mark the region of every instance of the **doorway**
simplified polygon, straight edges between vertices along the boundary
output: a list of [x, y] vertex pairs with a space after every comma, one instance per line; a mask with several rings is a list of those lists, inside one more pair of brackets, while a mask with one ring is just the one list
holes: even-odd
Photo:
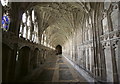
[[24, 47], [23, 47], [19, 50], [18, 59], [16, 61], [16, 79], [18, 79], [24, 77], [26, 75], [27, 75], [29, 67], [29, 60], [30, 52], [30, 48], [26, 46]]
[[56, 55], [62, 54], [62, 46], [61, 45], [57, 45], [56, 48]]

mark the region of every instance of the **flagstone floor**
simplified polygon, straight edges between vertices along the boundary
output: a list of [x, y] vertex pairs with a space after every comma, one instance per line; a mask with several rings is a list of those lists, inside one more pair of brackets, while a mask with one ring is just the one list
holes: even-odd
[[30, 75], [25, 78], [24, 77], [24, 81], [29, 82], [34, 82], [32, 83], [36, 82], [40, 83], [41, 82], [83, 82], [87, 83], [87, 82], [82, 75], [79, 74], [67, 60], [61, 55], [56, 55], [58, 56], [53, 56], [47, 60], [46, 61], [46, 62], [42, 68], [41, 67], [35, 71]]

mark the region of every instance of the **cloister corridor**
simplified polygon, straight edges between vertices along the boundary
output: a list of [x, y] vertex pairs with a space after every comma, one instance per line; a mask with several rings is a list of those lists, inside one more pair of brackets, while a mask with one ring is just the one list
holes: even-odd
[[120, 1], [108, 2], [87, 2], [89, 1], [83, 2], [68, 2], [10, 2], [6, 0], [1, 0], [0, 6], [2, 9], [0, 13], [2, 13], [2, 18], [1, 20], [2, 24], [0, 24], [1, 28], [2, 35], [0, 35], [2, 40], [1, 42], [2, 48], [2, 83], [13, 83], [17, 84], [21, 83], [46, 84], [56, 83], [61, 84], [63, 83], [68, 84], [110, 84], [120, 84], [120, 26], [119, 22], [120, 16]]

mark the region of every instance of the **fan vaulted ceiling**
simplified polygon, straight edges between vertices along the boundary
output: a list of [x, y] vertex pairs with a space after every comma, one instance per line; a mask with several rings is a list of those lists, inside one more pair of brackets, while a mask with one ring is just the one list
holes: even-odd
[[34, 9], [37, 13], [37, 15], [39, 19], [39, 26], [41, 31], [43, 31], [40, 33], [44, 33], [42, 32], [45, 31], [47, 38], [48, 43], [52, 46], [55, 47], [59, 44], [62, 45], [68, 40], [77, 28], [80, 28], [83, 19], [85, 14], [86, 14], [86, 11], [84, 10], [84, 6], [83, 4], [85, 3], [77, 3], [73, 2], [61, 3], [53, 2], [55, 3], [50, 2], [52, 3], [47, 3], [43, 5], [39, 4], [38, 4], [32, 8], [34, 8]]

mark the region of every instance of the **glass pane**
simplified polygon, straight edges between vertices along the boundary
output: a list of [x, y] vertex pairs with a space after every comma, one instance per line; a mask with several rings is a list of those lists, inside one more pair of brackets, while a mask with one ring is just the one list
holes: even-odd
[[28, 39], [30, 39], [30, 27], [28, 30]]
[[23, 37], [26, 38], [26, 25], [24, 28]]
[[31, 26], [31, 25], [30, 22], [31, 24], [30, 17], [30, 16], [28, 16], [27, 21], [27, 26]]
[[34, 22], [35, 17], [34, 16], [34, 9], [32, 12], [32, 21]]
[[22, 20], [24, 24], [26, 21], [26, 13], [23, 13]]

